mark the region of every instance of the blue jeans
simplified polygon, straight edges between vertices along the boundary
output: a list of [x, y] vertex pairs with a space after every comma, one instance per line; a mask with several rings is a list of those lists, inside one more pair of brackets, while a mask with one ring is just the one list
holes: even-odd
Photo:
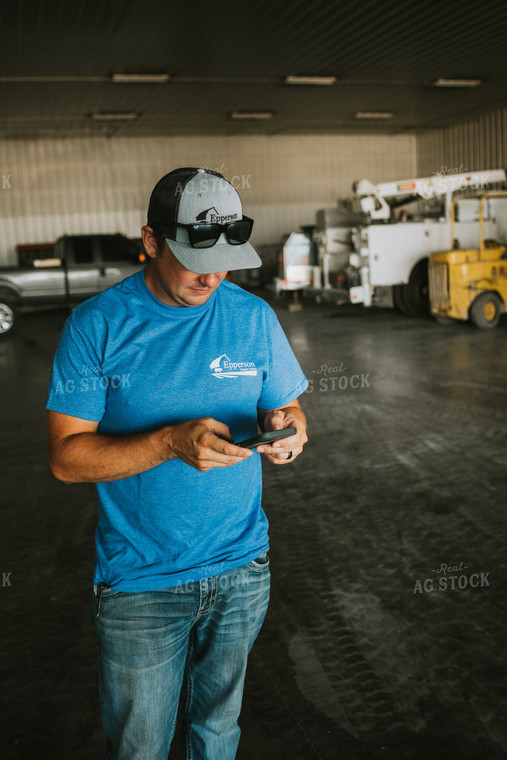
[[95, 619], [98, 641], [99, 689], [103, 728], [107, 741], [106, 760], [166, 760], [174, 733], [179, 699], [182, 703], [182, 757], [188, 760], [231, 760], [235, 757], [240, 733], [238, 723], [248, 654], [261, 627], [269, 601], [270, 575], [267, 553], [254, 561], [210, 578], [158, 591], [140, 592], [122, 592], [106, 587], [95, 601]]

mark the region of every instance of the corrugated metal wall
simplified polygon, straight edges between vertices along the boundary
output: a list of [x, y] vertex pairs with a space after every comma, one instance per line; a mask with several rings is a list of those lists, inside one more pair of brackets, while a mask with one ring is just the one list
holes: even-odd
[[316, 209], [335, 204], [337, 199], [350, 196], [352, 182], [363, 177], [378, 181], [431, 175], [441, 171], [452, 172], [505, 167], [507, 163], [507, 109], [499, 109], [448, 127], [426, 131], [418, 135], [390, 136], [329, 135], [285, 136], [136, 138], [0, 141], [0, 265], [15, 264], [15, 246], [20, 243], [53, 241], [65, 233], [108, 232], [120, 231], [132, 237], [139, 236], [152, 186], [162, 174], [177, 166], [198, 165], [219, 169], [238, 186], [247, 213], [256, 219], [253, 242], [257, 244], [276, 243], [283, 233], [314, 222]]
[[14, 264], [16, 243], [51, 242], [64, 233], [121, 232], [133, 237], [139, 236], [151, 190], [160, 176], [178, 166], [206, 166], [220, 171], [238, 187], [246, 213], [256, 219], [253, 236], [254, 245], [276, 243], [282, 234], [314, 222], [316, 210], [336, 203], [338, 197], [351, 197], [351, 182], [366, 177], [376, 182], [415, 176], [416, 167], [416, 144], [414, 136], [340, 136], [324, 136], [105, 138], [0, 142], [0, 264]]
[[418, 161], [418, 176], [430, 176], [436, 173], [453, 172], [457, 173], [475, 170], [505, 168], [507, 163], [507, 109], [499, 109], [444, 128], [423, 132], [417, 139]]

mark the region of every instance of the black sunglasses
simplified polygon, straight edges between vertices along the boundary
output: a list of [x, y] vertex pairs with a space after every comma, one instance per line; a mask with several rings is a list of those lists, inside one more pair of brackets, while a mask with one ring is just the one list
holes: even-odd
[[[251, 234], [254, 220], [244, 215], [241, 220], [231, 222], [227, 224], [207, 223], [195, 223], [189, 224], [173, 223], [170, 227], [179, 227], [187, 229], [191, 246], [195, 248], [209, 248], [215, 245], [224, 232], [230, 245], [239, 245], [247, 242]], [[175, 240], [175, 230], [173, 234], [161, 233], [165, 236]], [[160, 226], [156, 223], [156, 227]]]

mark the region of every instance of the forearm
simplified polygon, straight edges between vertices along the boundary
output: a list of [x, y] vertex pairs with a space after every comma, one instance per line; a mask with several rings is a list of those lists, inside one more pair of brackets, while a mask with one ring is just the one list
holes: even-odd
[[50, 463], [53, 474], [60, 480], [67, 483], [90, 482], [108, 482], [130, 477], [152, 468], [174, 457], [169, 444], [170, 428], [166, 427], [152, 432], [125, 436], [104, 435], [90, 432], [84, 432], [69, 436], [58, 442], [56, 446], [50, 447]]

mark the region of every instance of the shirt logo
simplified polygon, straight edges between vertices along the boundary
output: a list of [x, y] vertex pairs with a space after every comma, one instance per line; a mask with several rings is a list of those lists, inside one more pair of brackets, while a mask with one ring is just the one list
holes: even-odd
[[257, 368], [253, 362], [231, 362], [229, 358], [225, 353], [211, 362], [210, 366], [213, 376], [220, 379], [231, 378], [236, 378], [240, 376], [257, 376]]

